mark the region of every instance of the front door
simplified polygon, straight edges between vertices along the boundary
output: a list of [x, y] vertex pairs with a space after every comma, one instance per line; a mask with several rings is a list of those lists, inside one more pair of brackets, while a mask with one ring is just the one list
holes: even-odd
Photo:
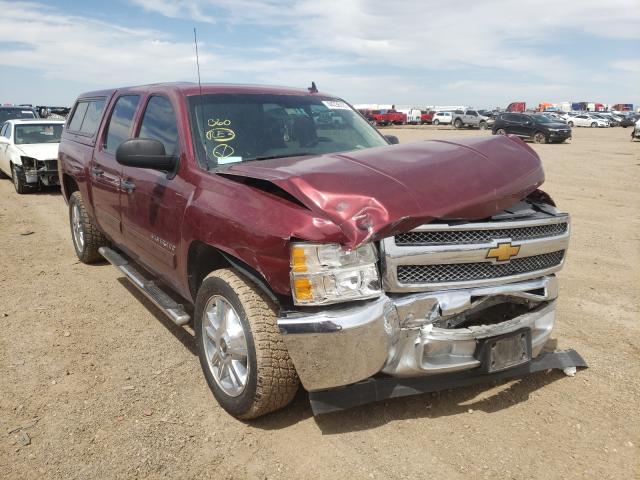
[[133, 121], [140, 97], [136, 95], [125, 95], [119, 97], [113, 107], [109, 120], [95, 149], [90, 171], [91, 177], [94, 209], [97, 222], [103, 232], [113, 241], [117, 244], [122, 242], [123, 238], [121, 223], [121, 207], [120, 203], [122, 172], [123, 167], [116, 162], [115, 153], [119, 145], [131, 136]]
[[[0, 143], [0, 168], [6, 175], [11, 176], [10, 161], [8, 153], [9, 145], [8, 143]], [[0, 130], [0, 136], [5, 138], [10, 142], [11, 132], [11, 124], [7, 122], [2, 127]]]
[[[122, 219], [125, 240], [129, 253], [140, 263], [170, 283], [176, 277], [173, 273], [176, 267], [176, 252], [179, 247], [182, 218], [186, 206], [188, 187], [181, 177], [168, 172], [126, 166], [123, 170]], [[154, 139], [164, 144], [166, 154], [179, 157], [181, 150], [175, 113], [170, 101], [162, 96], [150, 96], [146, 106], [138, 130], [137, 138]]]

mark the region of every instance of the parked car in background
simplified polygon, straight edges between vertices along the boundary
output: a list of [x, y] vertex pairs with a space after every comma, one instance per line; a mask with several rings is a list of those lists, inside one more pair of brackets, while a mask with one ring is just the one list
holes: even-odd
[[453, 124], [455, 128], [461, 128], [466, 127], [471, 128], [475, 127], [483, 130], [487, 128], [487, 117], [479, 114], [476, 110], [470, 109], [466, 109], [464, 110], [455, 110], [453, 113]]
[[24, 194], [43, 186], [59, 185], [59, 180], [57, 163], [58, 149], [64, 124], [64, 121], [52, 121], [37, 119], [14, 119], [4, 123], [0, 129], [0, 172], [6, 176], [12, 178], [17, 193]]
[[433, 122], [435, 112], [431, 111], [429, 111], [425, 110], [421, 111], [421, 118], [420, 123], [424, 125], [425, 124], [432, 124]]
[[399, 112], [395, 110], [373, 110], [371, 113], [371, 117], [372, 117], [376, 125], [382, 126], [393, 125], [403, 125], [407, 123], [407, 116], [405, 113]]
[[572, 133], [571, 129], [568, 125], [561, 122], [550, 119], [543, 115], [533, 115], [518, 113], [504, 113], [497, 117], [492, 129], [493, 135], [501, 135], [512, 134], [520, 137], [529, 139], [537, 143], [546, 143], [563, 142], [571, 137]]
[[627, 115], [623, 116], [622, 117], [620, 121], [620, 126], [624, 128], [630, 127], [634, 127], [635, 126], [635, 122], [640, 118], [640, 116], [632, 114], [631, 115]]
[[38, 118], [38, 114], [32, 107], [12, 106], [2, 105], [4, 106], [0, 106], [0, 125], [1, 125], [8, 120], [15, 119], [31, 119]]
[[409, 109], [405, 110], [398, 110], [398, 112], [404, 114], [406, 117], [406, 124], [415, 125], [421, 124], [421, 111], [418, 109]]
[[436, 112], [433, 116], [433, 121], [431, 122], [435, 125], [446, 124], [451, 124], [453, 119], [452, 114], [451, 112]]
[[633, 141], [636, 139], [640, 139], [640, 119], [638, 119], [634, 125], [634, 129], [632, 131], [631, 140]]
[[574, 126], [581, 127], [609, 127], [609, 122], [601, 118], [596, 118], [585, 113], [573, 116], [570, 116], [567, 120], [567, 125], [573, 128]]
[[546, 117], [552, 120], [561, 122], [566, 124], [566, 120], [564, 116], [560, 114], [553, 112], [544, 112], [538, 114]]

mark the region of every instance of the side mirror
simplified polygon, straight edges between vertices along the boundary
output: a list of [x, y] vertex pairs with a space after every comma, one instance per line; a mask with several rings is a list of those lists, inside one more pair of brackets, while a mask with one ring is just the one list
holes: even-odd
[[139, 139], [130, 139], [122, 143], [116, 150], [116, 161], [122, 165], [127, 166], [165, 171], [172, 171], [177, 163], [176, 157], [172, 156], [167, 156], [162, 142], [152, 139]]
[[391, 135], [384, 135], [385, 139], [392, 145], [399, 144], [399, 140], [397, 136]]
[[1, 136], [0, 137], [0, 144], [8, 144], [10, 143], [8, 138]]

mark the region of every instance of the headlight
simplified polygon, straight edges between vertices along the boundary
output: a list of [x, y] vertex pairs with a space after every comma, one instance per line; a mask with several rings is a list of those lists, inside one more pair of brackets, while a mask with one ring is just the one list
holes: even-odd
[[381, 293], [380, 278], [376, 264], [377, 258], [376, 248], [371, 244], [365, 244], [353, 250], [346, 250], [338, 244], [320, 244], [292, 243], [291, 248], [291, 281], [294, 303], [298, 305], [320, 305], [378, 297]]

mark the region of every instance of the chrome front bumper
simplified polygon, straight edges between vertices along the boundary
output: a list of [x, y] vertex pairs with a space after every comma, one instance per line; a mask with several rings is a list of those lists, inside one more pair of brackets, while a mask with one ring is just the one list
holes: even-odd
[[[301, 381], [308, 391], [317, 391], [346, 385], [366, 379], [380, 372], [397, 377], [406, 377], [464, 371], [479, 367], [481, 363], [475, 356], [478, 343], [485, 339], [524, 329], [531, 330], [531, 351], [533, 359], [540, 353], [553, 328], [555, 319], [555, 300], [557, 296], [557, 279], [551, 275], [532, 280], [497, 286], [409, 294], [398, 296], [383, 296], [373, 301], [346, 308], [326, 310], [310, 314], [293, 313], [277, 321]], [[501, 323], [450, 329], [434, 327], [433, 322], [474, 308], [493, 297], [515, 297], [538, 305], [526, 313]]]

